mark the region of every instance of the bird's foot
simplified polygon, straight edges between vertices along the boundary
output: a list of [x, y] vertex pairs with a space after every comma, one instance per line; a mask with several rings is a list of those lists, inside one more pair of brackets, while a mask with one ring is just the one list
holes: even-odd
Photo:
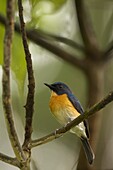
[[60, 129], [56, 129], [54, 133], [55, 137], [56, 139], [57, 137], [57, 131]]

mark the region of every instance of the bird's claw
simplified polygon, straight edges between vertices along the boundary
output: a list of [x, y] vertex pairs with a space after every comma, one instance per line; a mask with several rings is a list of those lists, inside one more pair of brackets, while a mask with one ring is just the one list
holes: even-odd
[[55, 137], [56, 139], [57, 137], [57, 133], [58, 129], [56, 129], [54, 133]]
[[65, 127], [72, 121], [68, 121], [66, 125], [63, 127]]

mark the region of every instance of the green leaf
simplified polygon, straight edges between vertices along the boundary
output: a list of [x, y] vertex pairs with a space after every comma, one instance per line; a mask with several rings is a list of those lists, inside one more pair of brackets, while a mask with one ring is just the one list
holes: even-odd
[[[22, 93], [24, 85], [25, 78], [26, 74], [26, 66], [24, 53], [22, 43], [20, 36], [19, 37], [16, 33], [13, 38], [12, 54], [11, 69], [12, 70], [16, 81], [18, 86], [19, 91], [21, 91], [21, 93]], [[3, 63], [3, 58], [4, 50], [3, 52], [4, 46], [4, 28], [0, 23], [0, 65], [4, 64]], [[0, 2], [0, 13], [3, 13], [1, 14], [6, 15], [6, 0], [4, 0]]]
[[0, 65], [4, 64], [3, 63], [3, 49], [4, 35], [4, 27], [0, 25]]
[[26, 70], [26, 65], [24, 52], [22, 42], [21, 37], [16, 34], [15, 34], [13, 39], [12, 54], [12, 58], [11, 67], [13, 72], [15, 76], [16, 82], [17, 80], [18, 87], [20, 92], [23, 92], [24, 82], [25, 82]]
[[5, 16], [6, 14], [6, 0], [4, 0], [0, 2], [0, 13], [4, 14]]
[[43, 17], [49, 16], [53, 16], [53, 14], [55, 14], [63, 5], [67, 0], [56, 0], [58, 1], [54, 0], [30, 0], [31, 2], [31, 7], [32, 5], [31, 12], [31, 17], [32, 19], [30, 23], [29, 22], [29, 26], [36, 27], [38, 24], [38, 26], [40, 25], [40, 21], [41, 21]]
[[[13, 38], [12, 54], [11, 66], [11, 70], [12, 70], [14, 74], [15, 80], [17, 82], [18, 88], [21, 93], [23, 93], [24, 81], [25, 81], [26, 71], [26, 66], [25, 57], [23, 49], [22, 41], [20, 36], [16, 34], [15, 34]], [[1, 36], [0, 43], [0, 65], [4, 64], [3, 63], [3, 59], [4, 51], [3, 52], [4, 46], [4, 27], [0, 25], [0, 38]]]

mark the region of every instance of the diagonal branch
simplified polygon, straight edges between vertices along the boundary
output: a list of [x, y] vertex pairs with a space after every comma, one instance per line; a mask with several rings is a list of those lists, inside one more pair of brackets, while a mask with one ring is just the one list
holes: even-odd
[[[79, 68], [84, 69], [86, 67], [87, 67], [84, 60], [79, 59], [79, 56], [75, 55], [73, 55], [67, 52], [59, 46], [55, 44], [52, 42], [47, 41], [47, 39], [44, 39], [42, 34], [42, 37], [38, 32], [38, 31], [34, 33], [32, 31], [28, 30], [26, 30], [27, 36], [29, 40], [30, 40], [36, 44], [42, 47], [56, 55], [60, 58], [67, 62], [71, 64], [75, 67], [75, 66]], [[6, 22], [5, 16], [4, 18], [0, 13], [0, 24], [1, 22], [4, 26]], [[15, 31], [20, 34], [20, 27], [16, 22], [15, 25]]]
[[7, 19], [5, 32], [4, 43], [4, 53], [3, 70], [2, 84], [3, 92], [2, 97], [4, 109], [4, 113], [7, 127], [7, 129], [10, 141], [14, 152], [18, 160], [20, 160], [25, 159], [24, 154], [22, 150], [22, 148], [19, 141], [15, 127], [12, 113], [11, 100], [10, 83], [10, 66], [11, 54], [12, 40], [14, 24], [14, 16], [13, 18], [14, 10], [14, 1], [12, 0], [7, 0], [7, 6], [6, 10], [7, 14]]
[[75, 119], [69, 123], [64, 127], [63, 127], [48, 135], [38, 139], [32, 141], [31, 148], [36, 147], [36, 146], [44, 144], [53, 140], [60, 137], [65, 133], [75, 126], [77, 125], [84, 120], [88, 118], [90, 118], [88, 117], [99, 111], [102, 109], [111, 102], [113, 101], [113, 92], [110, 93], [102, 100], [98, 103], [93, 106], [88, 110], [84, 112], [85, 113], [79, 116]]
[[20, 164], [16, 158], [13, 158], [6, 155], [2, 153], [0, 153], [0, 160], [11, 165], [18, 167], [20, 167]]
[[71, 64], [78, 67], [79, 68], [84, 69], [86, 66], [84, 60], [80, 59], [79, 58], [79, 57], [74, 55], [67, 52], [61, 47], [57, 44], [57, 45], [52, 42], [50, 42], [47, 40], [42, 37], [44, 36], [39, 36], [39, 33], [37, 31], [33, 32], [29, 30], [27, 30], [27, 35], [30, 40], [32, 40], [35, 44], [39, 45], [44, 48], [48, 50], [59, 57], [60, 58], [64, 60], [65, 61], [66, 61]]
[[34, 29], [30, 29], [31, 32], [34, 32], [35, 35], [35, 32], [39, 34], [38, 35], [42, 38], [47, 39], [45, 40], [50, 40], [60, 42], [71, 47], [80, 51], [81, 52], [85, 52], [85, 48], [81, 45], [74, 41], [65, 37], [60, 36], [49, 33], [43, 31], [38, 29], [39, 30]]
[[76, 9], [77, 13], [78, 20], [81, 33], [84, 43], [84, 44], [86, 48], [87, 53], [87, 57], [94, 59], [99, 59], [101, 56], [101, 51], [100, 53], [99, 45], [96, 38], [95, 32], [94, 32], [90, 17], [89, 10], [88, 12], [88, 7], [86, 6], [86, 2], [83, 0], [75, 0]]
[[34, 108], [34, 99], [35, 85], [35, 81], [33, 71], [31, 55], [29, 49], [27, 41], [27, 38], [25, 29], [25, 25], [23, 16], [23, 12], [22, 1], [20, 0], [18, 0], [19, 15], [21, 27], [21, 30], [23, 43], [26, 59], [27, 68], [28, 76], [28, 90], [27, 101], [25, 106], [26, 112], [26, 118], [25, 133], [25, 137], [23, 147], [24, 149], [28, 149], [28, 145], [31, 141], [32, 128], [32, 124]]
[[[69, 45], [69, 46], [74, 48], [80, 51], [85, 52], [85, 50], [83, 46], [72, 40], [65, 37], [60, 36], [44, 32], [44, 31], [37, 29], [39, 30], [33, 29], [28, 30], [31, 32], [34, 32], [35, 35], [35, 33], [38, 34], [38, 38], [40, 35], [40, 37], [45, 39], [48, 40], [53, 40], [64, 43], [65, 45]], [[6, 24], [6, 20], [4, 16], [1, 14], [0, 15], [0, 24], [1, 22], [4, 26]], [[20, 30], [20, 26], [16, 23], [15, 24], [15, 29], [19, 34]]]

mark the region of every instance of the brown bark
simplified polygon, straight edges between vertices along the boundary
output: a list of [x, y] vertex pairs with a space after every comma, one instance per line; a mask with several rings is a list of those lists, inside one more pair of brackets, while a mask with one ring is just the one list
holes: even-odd
[[[98, 62], [99, 63], [90, 60], [89, 62], [88, 60], [88, 66], [86, 72], [85, 72], [87, 77], [88, 85], [88, 107], [92, 106], [93, 105], [99, 101], [103, 96], [104, 88], [104, 65], [102, 63]], [[99, 134], [101, 125], [102, 115], [97, 113], [95, 115], [89, 118], [90, 136], [90, 143], [94, 151], [95, 155], [96, 155], [96, 149], [97, 147]], [[85, 157], [84, 151], [82, 149], [79, 157], [79, 161], [78, 165], [77, 170], [96, 170], [96, 157], [95, 158], [93, 166], [89, 166]]]

